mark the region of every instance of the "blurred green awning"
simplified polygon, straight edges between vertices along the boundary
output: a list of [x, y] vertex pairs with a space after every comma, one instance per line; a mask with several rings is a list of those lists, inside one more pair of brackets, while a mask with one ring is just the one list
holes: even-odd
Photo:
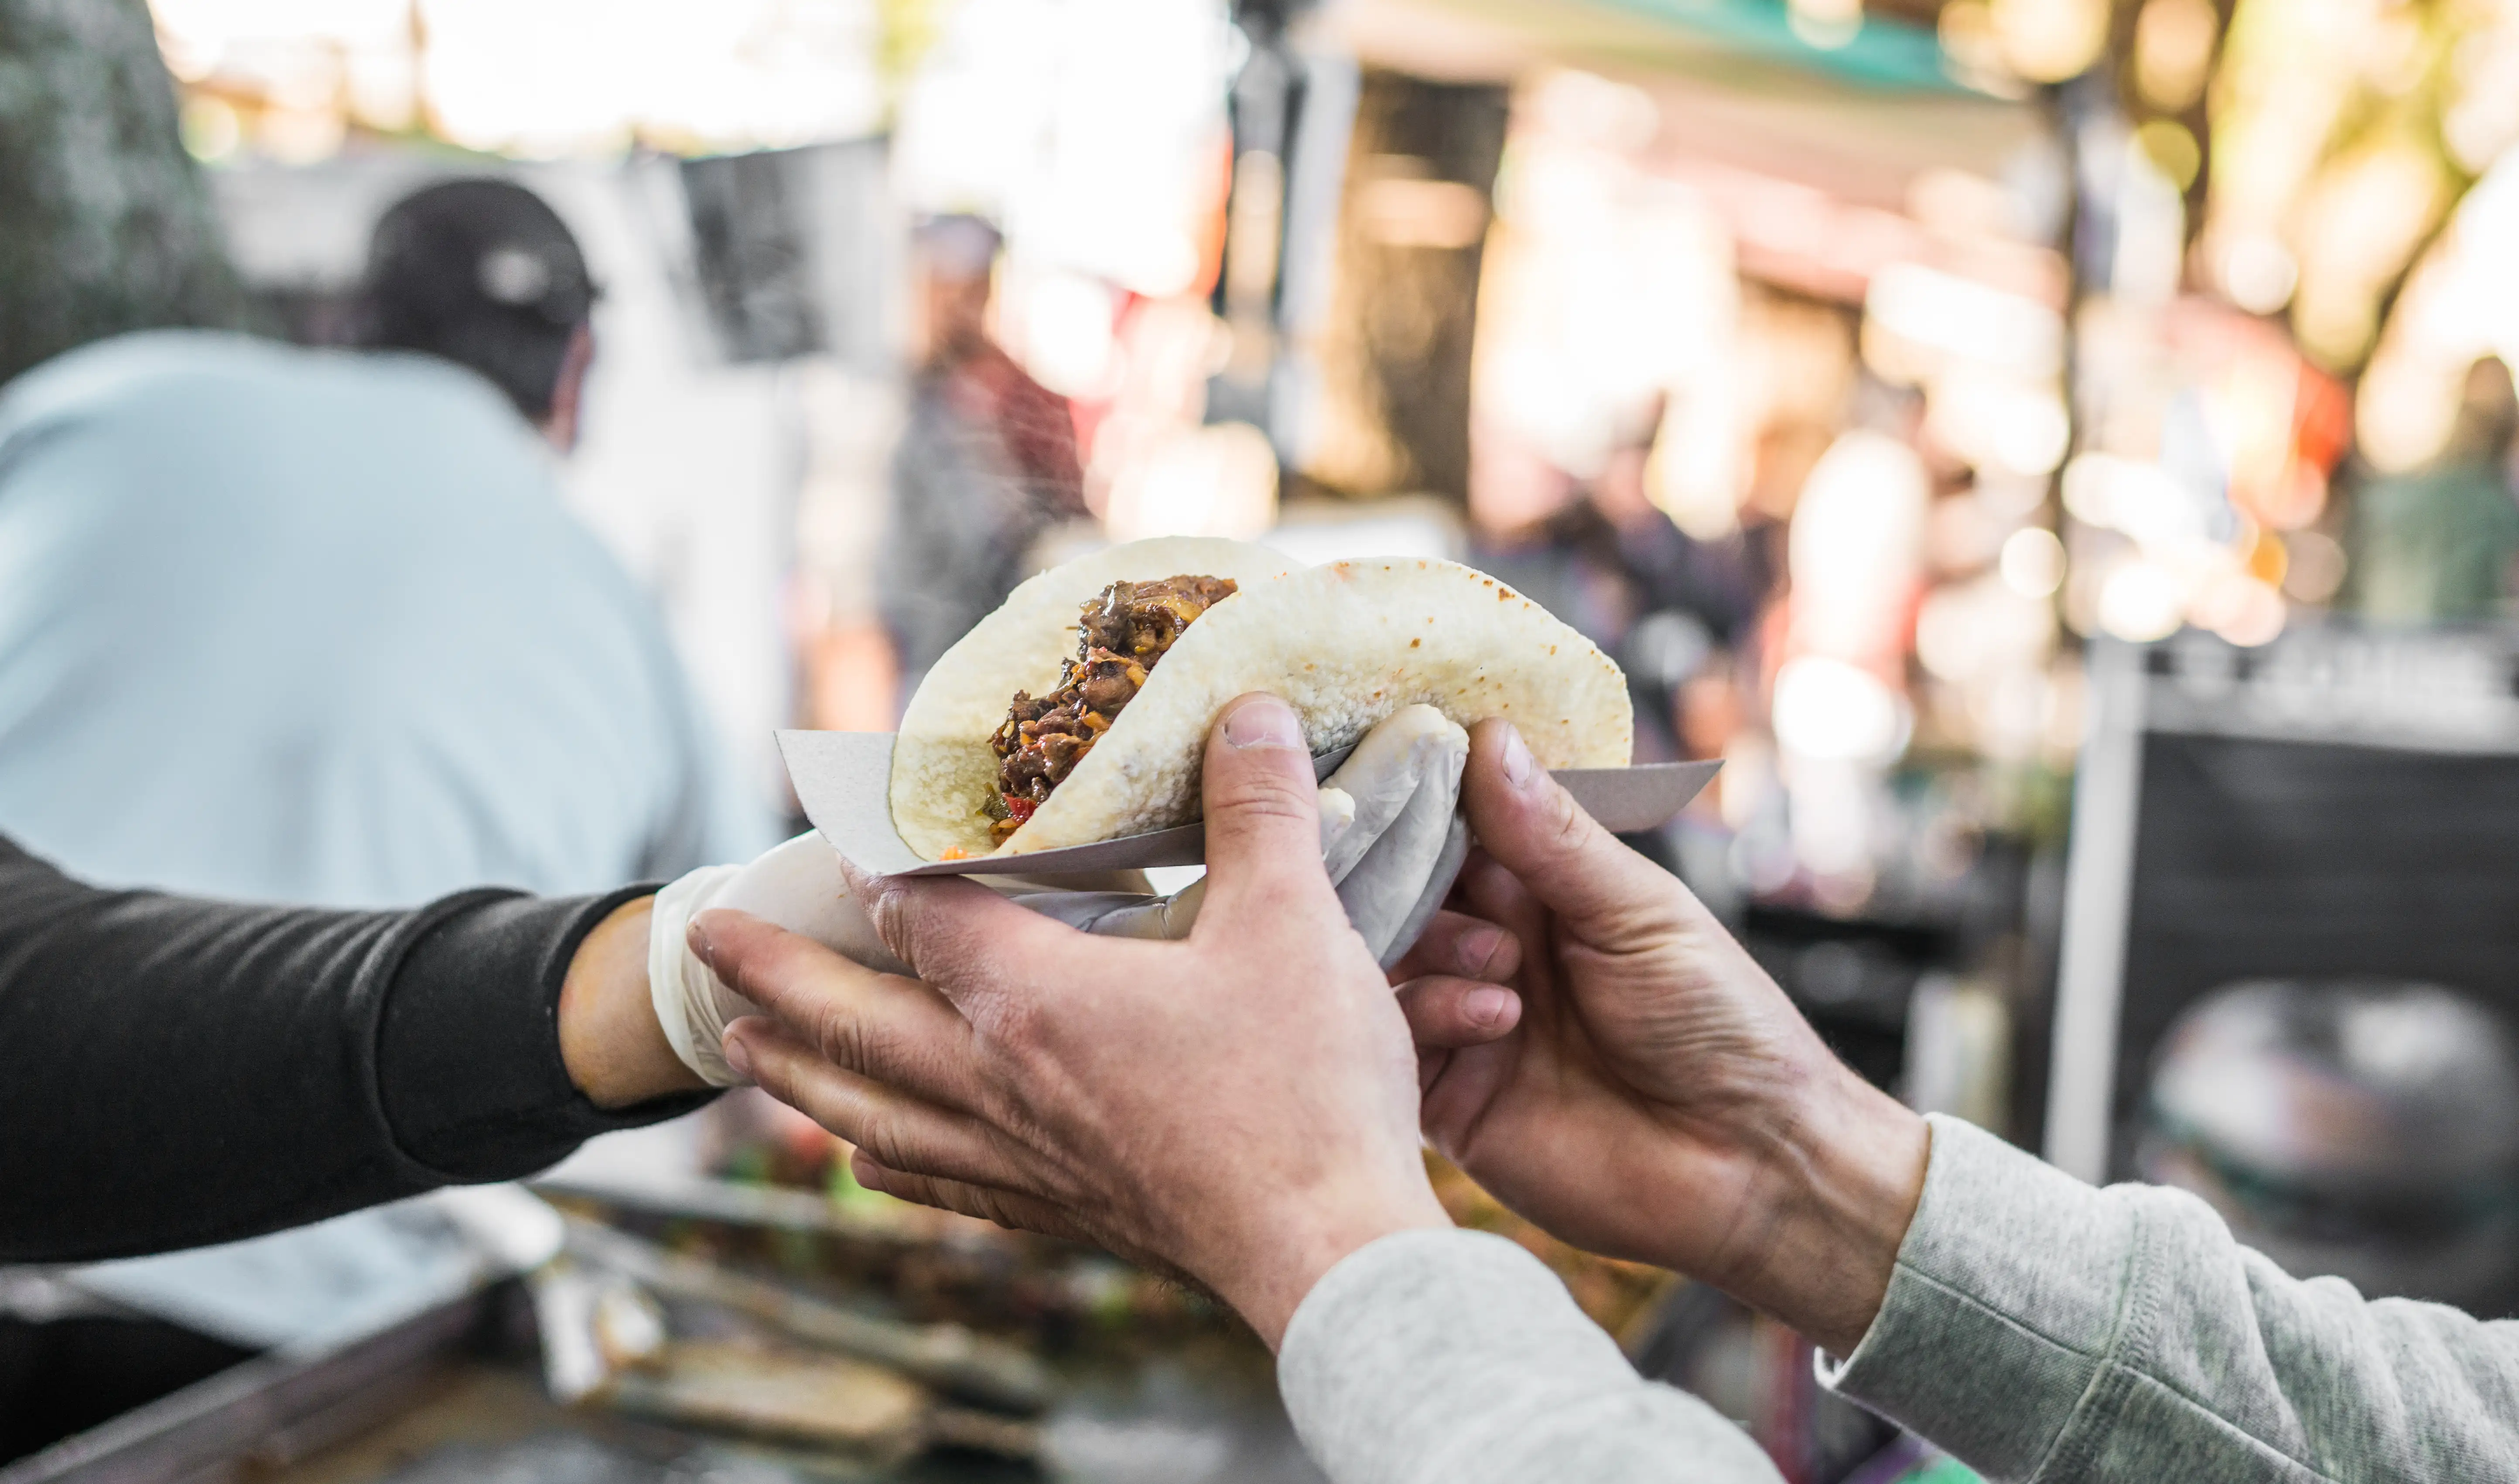
[[1335, 0], [1326, 10], [1333, 29], [1374, 37], [1365, 51], [1421, 51], [1429, 72], [1497, 74], [1509, 58], [1684, 76], [1776, 93], [1859, 90], [1914, 96], [1980, 96], [1963, 87], [1946, 70], [1937, 38], [1929, 26], [1872, 8], [1842, 46], [1815, 47], [1795, 32], [1783, 0]]
[[1556, 0], [1546, 8], [1561, 11], [1585, 5], [1627, 14], [1650, 23], [1706, 39], [1749, 58], [1813, 69], [1841, 80], [1876, 87], [1963, 92], [1945, 69], [1937, 37], [1931, 30], [1899, 19], [1869, 15], [1842, 46], [1815, 47], [1792, 29], [1786, 5], [1777, 0]]
[[1945, 166], [1995, 179], [2048, 129], [2035, 101], [1998, 99], [1960, 85], [1944, 71], [1937, 39], [1917, 18], [1929, 14], [1923, 0], [1894, 0], [1902, 14], [1887, 17], [1874, 0], [1857, 34], [1843, 48], [1816, 49], [1793, 34], [1780, 0], [1330, 0], [1319, 14], [1329, 35], [1368, 65], [1438, 79], [1512, 84], [1555, 66], [1586, 70], [1636, 86], [1652, 98], [1662, 114], [1657, 158], [1711, 161], [1818, 188], [1836, 199], [1903, 211], [1910, 184], [1922, 172]]

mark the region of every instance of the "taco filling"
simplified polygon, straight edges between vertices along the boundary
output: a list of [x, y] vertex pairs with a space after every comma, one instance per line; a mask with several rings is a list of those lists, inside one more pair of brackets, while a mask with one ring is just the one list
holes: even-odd
[[1077, 658], [1063, 662], [1058, 688], [1039, 698], [1018, 690], [1005, 720], [991, 737], [991, 748], [1000, 761], [995, 789], [982, 806], [993, 821], [991, 843], [1001, 846], [1073, 771], [1143, 685], [1152, 668], [1186, 629], [1212, 606], [1239, 590], [1234, 580], [1197, 575], [1178, 575], [1153, 582], [1117, 581], [1083, 606]]

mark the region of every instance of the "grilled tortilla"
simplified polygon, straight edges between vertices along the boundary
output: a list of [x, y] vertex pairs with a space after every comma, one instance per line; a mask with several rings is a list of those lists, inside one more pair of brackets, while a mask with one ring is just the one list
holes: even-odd
[[[1476, 570], [1441, 560], [1387, 558], [1296, 569], [1267, 547], [1226, 541], [1169, 539], [1111, 547], [1034, 578], [935, 665], [906, 709], [895, 750], [890, 795], [894, 825], [925, 859], [1019, 854], [1169, 827], [1195, 819], [1205, 736], [1224, 704], [1244, 692], [1266, 689], [1290, 702], [1315, 754], [1347, 746], [1392, 712], [1422, 701], [1466, 725], [1495, 715], [1514, 720], [1543, 766], [1614, 766], [1630, 762], [1632, 722], [1624, 677], [1606, 654], [1531, 601]], [[1161, 640], [1142, 657], [1133, 646], [1145, 634]]]

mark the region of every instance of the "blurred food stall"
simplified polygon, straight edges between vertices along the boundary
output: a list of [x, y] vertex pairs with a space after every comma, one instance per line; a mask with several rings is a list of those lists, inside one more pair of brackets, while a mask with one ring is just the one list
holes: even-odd
[[1631, 677], [1642, 751], [1727, 760], [1718, 793], [1666, 838], [1640, 842], [1726, 912], [1846, 1055], [1881, 1080], [2001, 1126], [2010, 1119], [2011, 1042], [2037, 1032], [2012, 1007], [2041, 991], [2028, 896], [2034, 861], [2052, 878], [2063, 779], [2077, 743], [2078, 664], [2055, 603], [2067, 568], [2054, 490], [2073, 438], [2068, 399], [2072, 163], [2051, 99], [1993, 62], [1953, 63], [1928, 9], [1830, 18], [1802, 9], [1386, 4], [1342, 6], [1324, 18], [1368, 65], [1500, 89], [1509, 114], [1481, 248], [1466, 499], [1476, 556], [1610, 647]]

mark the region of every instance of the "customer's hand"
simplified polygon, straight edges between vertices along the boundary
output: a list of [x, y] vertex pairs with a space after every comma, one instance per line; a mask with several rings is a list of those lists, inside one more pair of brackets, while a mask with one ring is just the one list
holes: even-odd
[[[1510, 948], [1469, 919], [1447, 916], [1404, 967], [1428, 973], [1403, 991], [1425, 1051], [1425, 1129], [1434, 1144], [1500, 1200], [1573, 1244], [1700, 1276], [1842, 1352], [1858, 1341], [1878, 1307], [1921, 1189], [1927, 1135], [1921, 1120], [1838, 1063], [1764, 972], [1677, 880], [1611, 837], [1540, 767], [1508, 723], [1491, 720], [1475, 730], [1463, 800], [1480, 847], [1463, 874], [1456, 904], [1512, 935]], [[1501, 1004], [1487, 979], [1505, 979], [1520, 993], [1519, 1011]], [[1502, 1039], [1471, 1045], [1501, 1025], [1513, 1027]]]
[[1373, 955], [1348, 923], [1323, 866], [1311, 766], [1295, 717], [1275, 698], [1250, 695], [1229, 706], [1209, 742], [1203, 776], [1209, 872], [1202, 912], [1185, 941], [1088, 937], [964, 880], [865, 879], [856, 883], [884, 940], [926, 981], [877, 973], [743, 914], [710, 910], [695, 920], [694, 944], [718, 974], [768, 1014], [736, 1021], [724, 1041], [730, 1063], [859, 1148], [855, 1174], [868, 1187], [1018, 1226], [1079, 1236], [1186, 1273], [1233, 1305], [1272, 1345], [1312, 1282], [1347, 1253], [1391, 1231], [1445, 1224], [1419, 1158], [1417, 1066], [1407, 1025]]

